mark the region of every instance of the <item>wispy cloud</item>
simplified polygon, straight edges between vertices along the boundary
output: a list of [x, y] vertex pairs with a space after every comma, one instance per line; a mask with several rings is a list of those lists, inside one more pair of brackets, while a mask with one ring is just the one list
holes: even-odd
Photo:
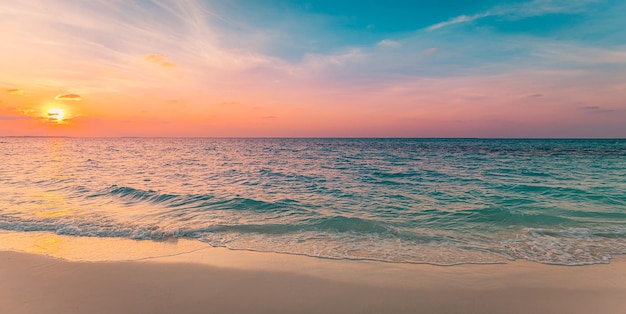
[[626, 46], [608, 47], [596, 47], [584, 46], [577, 44], [566, 42], [551, 42], [543, 44], [535, 50], [534, 54], [540, 57], [551, 60], [557, 60], [562, 63], [572, 63], [593, 65], [594, 64], [614, 64], [622, 67], [626, 66]]
[[366, 52], [360, 48], [352, 48], [346, 51], [333, 54], [310, 54], [305, 56], [302, 64], [296, 66], [302, 73], [306, 74], [306, 71], [322, 69], [328, 67], [339, 67], [347, 65], [351, 63], [357, 63], [366, 59]]
[[[31, 99], [6, 96], [17, 107], [40, 120], [50, 118], [39, 107], [60, 91], [78, 93], [57, 95], [56, 100], [79, 100], [89, 94], [89, 105], [82, 109], [87, 116], [76, 120], [87, 124], [89, 118], [98, 117], [102, 133], [108, 134], [113, 119], [130, 121], [123, 129], [139, 133], [131, 127], [133, 121], [144, 122], [154, 118], [175, 121], [184, 130], [207, 129], [205, 135], [216, 135], [208, 125], [223, 123], [225, 131], [241, 127], [244, 118], [257, 122], [279, 117], [263, 125], [283, 125], [286, 130], [304, 130], [308, 122], [311, 130], [321, 127], [313, 121], [333, 122], [337, 130], [369, 130], [369, 124], [376, 124], [377, 131], [384, 132], [397, 128], [415, 130], [416, 118], [427, 117], [434, 122], [422, 126], [420, 130], [441, 129], [437, 121], [453, 121], [465, 118], [480, 121], [487, 115], [498, 115], [507, 121], [565, 115], [584, 116], [599, 123], [624, 121], [623, 91], [626, 87], [626, 56], [623, 44], [623, 18], [588, 14], [564, 36], [540, 36], [530, 32], [504, 32], [494, 27], [475, 29], [456, 27], [477, 22], [512, 21], [555, 13], [580, 13], [594, 1], [572, 0], [539, 0], [495, 6], [486, 11], [456, 11], [436, 24], [407, 33], [385, 32], [382, 25], [364, 33], [333, 29], [338, 23], [315, 23], [320, 16], [306, 16], [299, 11], [244, 12], [249, 5], [244, 1], [155, 0], [133, 1], [94, 0], [90, 1], [51, 0], [47, 1], [0, 1], [1, 42], [11, 42], [11, 49], [0, 50], [0, 87], [21, 87], [32, 95]], [[617, 38], [618, 44], [603, 44], [605, 33]], [[5, 93], [27, 96], [22, 89], [6, 89]], [[615, 109], [614, 115], [584, 114]], [[595, 104], [598, 108], [578, 109], [579, 103]], [[594, 36], [571, 37], [586, 30]], [[266, 108], [260, 113], [247, 110], [255, 106]], [[22, 111], [15, 114], [0, 112], [4, 118], [21, 115]], [[267, 21], [270, 14], [276, 14], [280, 21]], [[79, 107], [83, 102], [68, 102], [63, 105]], [[598, 42], [590, 43], [586, 38], [598, 38]], [[225, 100], [233, 100], [231, 104], [219, 104]], [[298, 133], [318, 136], [323, 133]], [[346, 36], [364, 38], [356, 41]]]
[[5, 89], [5, 92], [8, 94], [22, 96], [28, 96], [25, 93], [25, 91], [21, 89]]
[[599, 114], [608, 113], [612, 113], [616, 110], [603, 108], [599, 106], [581, 106], [583, 107], [579, 107], [579, 109], [586, 112]]
[[398, 47], [402, 45], [397, 41], [390, 39], [383, 39], [377, 43], [377, 46], [382, 47]]
[[5, 121], [27, 120], [33, 119], [29, 117], [24, 115], [18, 110], [16, 108], [4, 105], [0, 105], [0, 120]]
[[599, 2], [596, 0], [534, 0], [529, 2], [501, 5], [496, 6], [485, 12], [471, 15], [461, 15], [440, 23], [438, 23], [430, 26], [426, 29], [432, 31], [457, 24], [470, 23], [483, 18], [495, 16], [504, 18], [510, 20], [516, 20], [531, 17], [559, 13], [570, 14], [582, 12], [587, 7], [591, 4]]
[[442, 22], [429, 26], [427, 29], [432, 31], [435, 30], [449, 26], [457, 24], [464, 23], [472, 22], [476, 20], [484, 17], [491, 16], [492, 14], [488, 12], [479, 14], [471, 15], [464, 15], [458, 16], [447, 21]]
[[29, 120], [32, 119], [32, 118], [24, 116], [6, 115], [0, 115], [0, 120], [5, 121], [25, 120]]
[[63, 100], [78, 101], [82, 100], [82, 97], [80, 95], [76, 94], [60, 94], [55, 97], [56, 100]]
[[164, 54], [149, 54], [144, 57], [144, 60], [150, 63], [164, 67], [173, 67], [176, 65], [175, 64], [169, 61]]

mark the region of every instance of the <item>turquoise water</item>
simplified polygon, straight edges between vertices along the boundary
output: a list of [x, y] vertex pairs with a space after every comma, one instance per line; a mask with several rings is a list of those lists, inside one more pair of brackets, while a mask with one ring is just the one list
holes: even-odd
[[495, 263], [523, 259], [551, 264], [576, 265], [607, 263], [613, 254], [626, 254], [626, 140], [384, 139], [160, 139], [0, 138], [0, 230], [19, 232], [41, 231], [74, 236], [144, 239], [159, 241], [192, 238], [218, 247], [308, 255], [318, 257], [448, 265], [463, 263]]

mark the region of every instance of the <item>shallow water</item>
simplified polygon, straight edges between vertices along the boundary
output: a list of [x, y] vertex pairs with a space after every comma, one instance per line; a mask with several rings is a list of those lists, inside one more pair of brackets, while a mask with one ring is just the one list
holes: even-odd
[[160, 139], [0, 138], [0, 229], [23, 232], [41, 231], [78, 236], [163, 240], [189, 238], [228, 248], [301, 254], [319, 257], [433, 264], [490, 263], [521, 259], [553, 264], [574, 265], [607, 263], [612, 254], [626, 253], [626, 140], [336, 139]]

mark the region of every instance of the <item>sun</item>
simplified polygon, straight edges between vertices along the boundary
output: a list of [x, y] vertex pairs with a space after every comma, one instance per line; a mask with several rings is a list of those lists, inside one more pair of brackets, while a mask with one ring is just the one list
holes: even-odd
[[50, 108], [48, 111], [47, 115], [49, 120], [54, 121], [58, 123], [60, 123], [63, 121], [65, 114], [65, 113], [64, 109], [58, 108]]

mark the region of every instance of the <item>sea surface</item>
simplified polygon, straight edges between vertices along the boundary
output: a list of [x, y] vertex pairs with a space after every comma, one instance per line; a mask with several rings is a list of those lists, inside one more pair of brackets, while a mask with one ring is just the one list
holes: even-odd
[[613, 254], [626, 254], [626, 140], [412, 139], [212, 139], [130, 138], [94, 139], [70, 138], [0, 138], [0, 232], [46, 232], [79, 237], [113, 237], [159, 241], [174, 241], [181, 238], [195, 239], [216, 247], [306, 255], [323, 258], [376, 260], [391, 262], [451, 265], [466, 263], [500, 263], [522, 259], [548, 264], [573, 265], [608, 263]]

